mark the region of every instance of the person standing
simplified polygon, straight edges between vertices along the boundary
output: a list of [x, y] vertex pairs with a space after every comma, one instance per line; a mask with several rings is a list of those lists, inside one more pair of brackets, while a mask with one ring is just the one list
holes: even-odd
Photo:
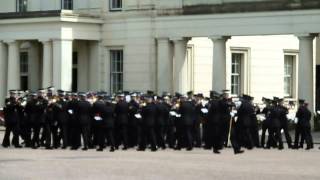
[[[299, 100], [299, 108], [296, 114], [296, 119], [297, 117], [298, 121], [297, 125], [300, 129], [302, 136], [306, 142], [307, 146], [306, 150], [312, 149], [313, 147], [312, 137], [311, 132], [311, 128], [310, 121], [312, 117], [312, 114], [308, 108], [308, 104], [304, 101], [306, 100]], [[296, 139], [297, 141], [297, 136]]]

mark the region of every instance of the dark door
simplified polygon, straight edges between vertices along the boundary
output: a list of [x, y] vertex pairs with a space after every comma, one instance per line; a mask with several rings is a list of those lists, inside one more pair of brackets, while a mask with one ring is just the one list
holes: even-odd
[[78, 54], [77, 52], [73, 52], [72, 61], [73, 61], [72, 64], [73, 62], [72, 71], [72, 92], [77, 92], [78, 88], [78, 66], [77, 68], [78, 64]]
[[320, 65], [317, 65], [316, 68], [316, 110], [319, 110], [320, 108], [320, 102], [319, 104], [320, 100]]

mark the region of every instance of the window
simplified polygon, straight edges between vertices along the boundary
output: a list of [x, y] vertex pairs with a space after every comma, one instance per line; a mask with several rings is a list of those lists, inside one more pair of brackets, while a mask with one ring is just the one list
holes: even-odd
[[27, 4], [28, 4], [27, 0], [17, 0], [16, 3], [16, 8], [17, 12], [26, 12], [27, 10]]
[[73, 8], [73, 0], [62, 0], [61, 3], [61, 9], [70, 10], [74, 9]]
[[26, 52], [21, 52], [20, 55], [20, 82], [21, 82], [20, 86], [22, 90], [28, 90], [28, 53]]
[[111, 70], [111, 91], [114, 92], [122, 91], [123, 89], [123, 50], [110, 50]]
[[122, 9], [122, 0], [110, 0], [110, 10], [113, 11], [118, 11]]
[[241, 62], [243, 58], [243, 54], [241, 53], [232, 53], [231, 70], [231, 94], [234, 95], [238, 95], [238, 97], [241, 93]]
[[294, 63], [295, 55], [285, 55], [284, 60], [284, 93], [285, 97], [292, 97], [293, 95], [293, 87], [294, 67]]

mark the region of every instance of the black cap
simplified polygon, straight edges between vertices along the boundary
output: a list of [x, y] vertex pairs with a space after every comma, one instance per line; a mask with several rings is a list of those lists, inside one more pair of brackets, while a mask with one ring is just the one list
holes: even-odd
[[177, 98], [179, 98], [183, 95], [178, 92], [175, 92], [175, 97]]
[[305, 102], [305, 100], [303, 99], [299, 99], [299, 104], [304, 104]]
[[200, 98], [204, 98], [203, 94], [202, 93], [198, 93], [196, 96]]
[[154, 95], [154, 92], [150, 90], [149, 91], [148, 89], [147, 94], [151, 96]]
[[193, 95], [193, 91], [188, 91], [187, 94], [189, 96]]

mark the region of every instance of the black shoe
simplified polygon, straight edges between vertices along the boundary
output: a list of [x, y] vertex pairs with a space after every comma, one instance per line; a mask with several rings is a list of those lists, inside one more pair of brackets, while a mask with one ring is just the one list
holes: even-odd
[[245, 152], [242, 150], [236, 150], [235, 149], [234, 154], [241, 154]]
[[103, 148], [99, 148], [95, 151], [103, 151]]
[[10, 146], [8, 145], [2, 145], [2, 147], [7, 148]]
[[189, 151], [193, 151], [191, 150], [194, 148], [190, 147], [185, 150]]
[[16, 145], [13, 147], [18, 148], [22, 148], [22, 146], [20, 145]]
[[137, 151], [145, 151], [145, 149], [143, 148], [138, 148]]
[[157, 151], [157, 148], [152, 148], [151, 151], [153, 152]]
[[182, 149], [179, 147], [175, 147], [174, 150], [176, 150], [180, 151]]
[[68, 147], [66, 146], [62, 146], [62, 149], [66, 149]]
[[214, 150], [213, 153], [218, 154], [222, 153], [218, 150]]
[[88, 149], [89, 148], [85, 147], [81, 149], [84, 151], [87, 151]]
[[115, 148], [111, 147], [110, 152], [114, 152], [115, 150]]
[[308, 147], [304, 150], [308, 150], [312, 149], [312, 147]]
[[283, 150], [285, 148], [283, 146], [279, 146], [278, 148], [279, 150]]
[[45, 149], [50, 150], [54, 149], [51, 147], [45, 147]]
[[123, 147], [122, 150], [127, 150], [128, 148], [127, 147]]

